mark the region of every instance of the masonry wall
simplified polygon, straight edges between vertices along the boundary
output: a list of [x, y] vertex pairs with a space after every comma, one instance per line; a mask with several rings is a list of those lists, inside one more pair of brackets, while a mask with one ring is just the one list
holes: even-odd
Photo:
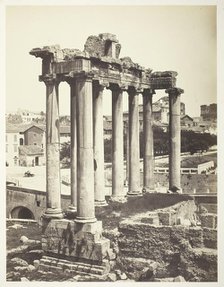
[[[6, 190], [7, 191], [7, 195], [6, 200], [7, 200], [6, 209], [6, 217], [9, 218], [13, 209], [19, 207], [19, 206], [28, 208], [33, 214], [35, 219], [35, 220], [39, 220], [40, 216], [42, 215], [46, 208], [46, 194], [47, 193], [36, 190], [22, 188], [20, 187], [8, 186]], [[70, 204], [70, 196], [64, 195], [62, 195], [62, 209], [66, 209]]]

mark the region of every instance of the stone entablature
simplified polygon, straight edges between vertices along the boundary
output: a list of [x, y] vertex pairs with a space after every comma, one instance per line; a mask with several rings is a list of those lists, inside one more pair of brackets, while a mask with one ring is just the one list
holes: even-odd
[[151, 69], [146, 69], [138, 64], [133, 62], [130, 57], [119, 58], [121, 46], [118, 42], [115, 35], [106, 33], [98, 36], [91, 36], [86, 40], [84, 51], [81, 51], [77, 49], [61, 49], [59, 45], [50, 46], [46, 46], [42, 48], [35, 48], [30, 51], [30, 54], [43, 59], [42, 72], [40, 80], [44, 79], [42, 77], [50, 74], [57, 76], [59, 81], [63, 81], [67, 80], [67, 77], [74, 77], [78, 74], [83, 72], [92, 74], [92, 80], [103, 81], [112, 84], [116, 84], [125, 89], [129, 87], [134, 87], [139, 90], [144, 89], [166, 89], [176, 87], [176, 80], [177, 72], [170, 71], [160, 72], [153, 72], [153, 74]]

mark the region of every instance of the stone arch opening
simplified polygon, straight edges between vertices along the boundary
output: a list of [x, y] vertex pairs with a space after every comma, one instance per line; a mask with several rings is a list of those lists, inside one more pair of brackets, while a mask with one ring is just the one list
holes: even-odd
[[34, 215], [31, 210], [25, 207], [21, 206], [14, 208], [11, 212], [11, 218], [26, 219], [35, 219]]

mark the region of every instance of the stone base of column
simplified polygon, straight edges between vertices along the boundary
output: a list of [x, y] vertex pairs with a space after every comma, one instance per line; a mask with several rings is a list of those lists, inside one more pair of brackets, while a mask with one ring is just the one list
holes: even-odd
[[99, 200], [95, 200], [94, 204], [95, 204], [96, 207], [101, 207], [109, 205], [108, 204], [106, 201], [107, 200], [101, 200], [103, 201]]
[[168, 188], [167, 193], [172, 194], [176, 194], [174, 193], [178, 194], [182, 194], [183, 192], [182, 193], [182, 188], [178, 189], [174, 189], [176, 190], [169, 189]]
[[127, 201], [127, 197], [125, 195], [121, 196], [113, 196], [113, 194], [110, 198], [110, 201], [113, 202], [118, 202], [123, 203]]
[[128, 197], [132, 197], [143, 196], [143, 193], [140, 191], [128, 191], [127, 195]]
[[65, 212], [67, 217], [71, 219], [75, 219], [75, 218], [77, 214], [77, 207], [75, 206], [69, 206], [69, 208], [65, 211], [67, 212]]
[[53, 218], [52, 219], [56, 218], [57, 220], [57, 218], [60, 219], [64, 217], [63, 213], [61, 209], [47, 208], [43, 215], [41, 216], [44, 218], [49, 219]]
[[156, 193], [156, 189], [154, 188], [149, 188], [145, 187], [142, 189], [142, 193]]
[[81, 217], [77, 216], [75, 219], [75, 222], [80, 223], [84, 223], [82, 224], [89, 223], [93, 223], [97, 221], [98, 220], [94, 217]]
[[43, 220], [42, 248], [44, 252], [53, 256], [62, 258], [62, 256], [66, 259], [70, 258], [70, 260], [83, 260], [89, 262], [101, 263], [108, 258], [110, 251], [110, 240], [102, 237], [102, 221], [97, 221], [94, 223], [89, 223], [83, 224], [77, 223], [73, 220], [63, 219], [56, 219], [48, 222]]

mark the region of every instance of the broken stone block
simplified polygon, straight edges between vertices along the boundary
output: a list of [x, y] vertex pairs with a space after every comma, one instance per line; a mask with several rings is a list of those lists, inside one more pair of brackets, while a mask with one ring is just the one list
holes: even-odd
[[159, 218], [157, 214], [158, 213], [149, 213], [149, 215], [150, 216], [141, 218], [141, 222], [144, 223], [146, 223], [154, 225], [159, 225]]
[[25, 243], [29, 241], [29, 239], [25, 236], [21, 236], [20, 241], [20, 242]]
[[19, 279], [23, 282], [29, 281], [29, 279], [25, 277], [21, 277], [21, 279]]
[[28, 269], [28, 266], [16, 266], [13, 268], [17, 271], [23, 271]]
[[178, 276], [174, 278], [173, 282], [186, 282], [186, 281], [183, 276]]
[[36, 269], [35, 266], [30, 264], [30, 266], [29, 264], [27, 269], [29, 270], [27, 271], [34, 271]]
[[115, 273], [109, 273], [108, 276], [109, 281], [115, 282], [117, 279], [117, 277]]
[[119, 279], [122, 280], [127, 280], [127, 275], [125, 273], [122, 273], [119, 275]]
[[111, 248], [110, 247], [107, 251], [108, 259], [111, 260], [115, 260], [116, 258], [116, 252], [115, 254]]
[[40, 261], [41, 260], [34, 260], [33, 263], [34, 267], [37, 268], [39, 267]]
[[46, 225], [44, 233], [42, 236], [42, 249], [47, 252], [50, 252], [56, 255], [63, 255], [75, 257], [82, 259], [92, 260], [93, 261], [102, 262], [104, 258], [107, 258], [107, 252], [110, 247], [110, 241], [102, 236], [102, 222], [98, 221], [93, 223], [87, 223], [83, 224], [77, 223], [72, 220], [62, 219], [55, 220], [49, 222], [45, 222]]
[[217, 226], [216, 227], [217, 223], [216, 224], [217, 220], [217, 216], [216, 214], [208, 213], [206, 214], [204, 214], [200, 215], [201, 225], [203, 227], [211, 228], [215, 229]]
[[203, 235], [204, 245], [205, 247], [210, 248], [217, 249], [217, 231], [216, 229], [204, 228], [203, 229]]
[[28, 266], [28, 265], [27, 261], [24, 260], [20, 258], [16, 257], [14, 258], [12, 258], [11, 261], [12, 262], [16, 265], [21, 266]]
[[174, 211], [162, 211], [158, 212], [159, 221], [161, 225], [167, 225], [165, 226], [175, 225], [176, 223], [176, 216]]

